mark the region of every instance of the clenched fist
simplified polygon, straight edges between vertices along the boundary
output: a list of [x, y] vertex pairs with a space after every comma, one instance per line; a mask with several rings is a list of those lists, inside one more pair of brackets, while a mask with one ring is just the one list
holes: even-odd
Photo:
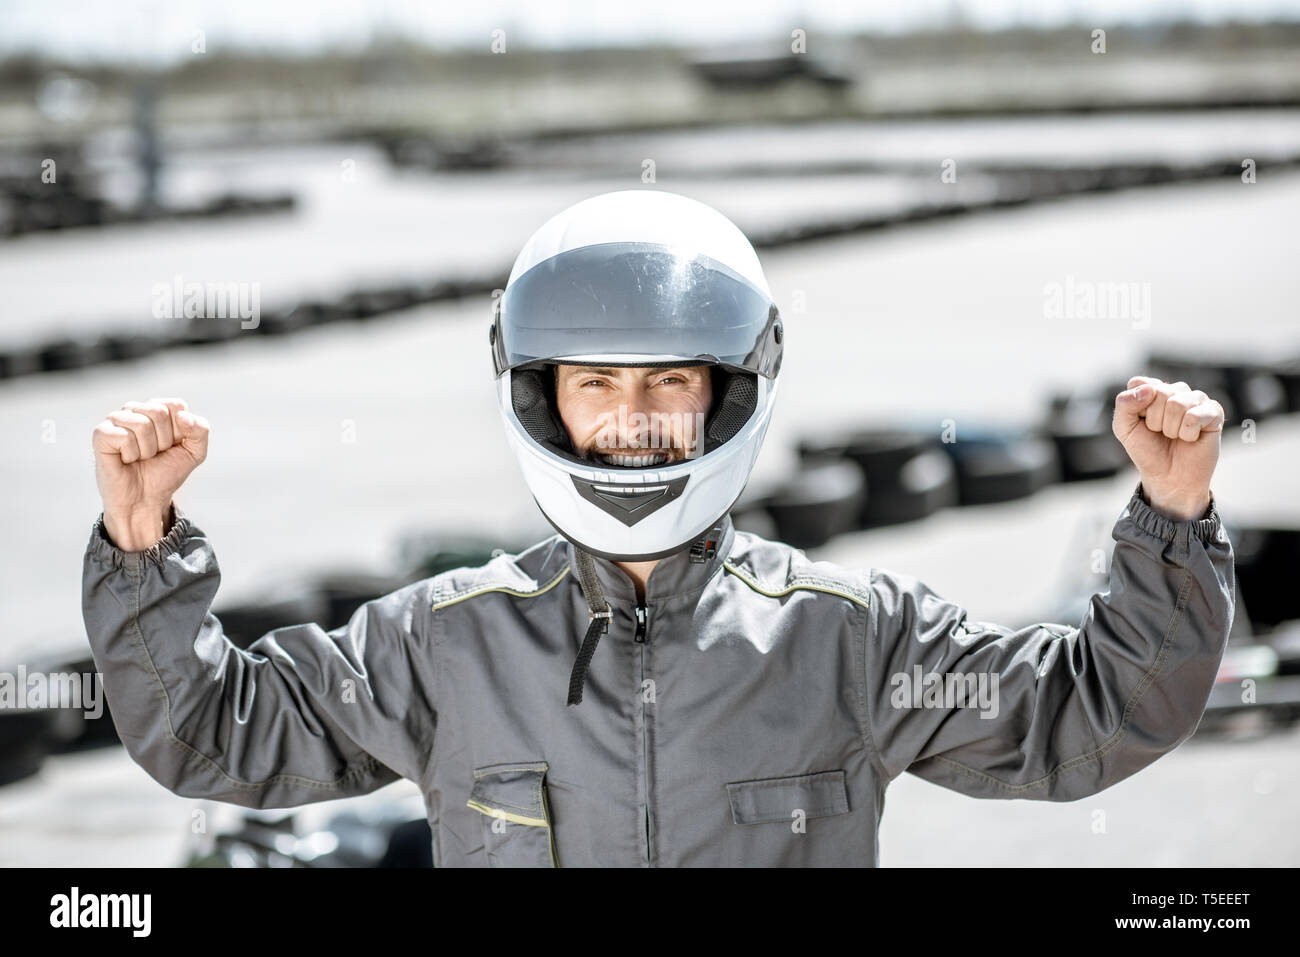
[[102, 499], [105, 527], [112, 541], [124, 551], [144, 551], [163, 537], [175, 491], [206, 457], [210, 428], [206, 420], [189, 412], [184, 399], [152, 399], [147, 402], [126, 402], [121, 409], [110, 413], [95, 427], [92, 438], [98, 488]]
[[1218, 458], [1225, 414], [1221, 405], [1202, 391], [1190, 389], [1186, 382], [1167, 383], [1154, 377], [1136, 376], [1128, 381], [1126, 391], [1117, 394], [1113, 430], [1138, 470], [1144, 492], [1152, 507], [1174, 520], [1199, 519], [1210, 503], [1210, 483]]

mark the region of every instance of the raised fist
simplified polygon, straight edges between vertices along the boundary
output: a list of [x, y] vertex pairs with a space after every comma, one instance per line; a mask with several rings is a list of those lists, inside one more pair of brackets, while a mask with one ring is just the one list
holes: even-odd
[[207, 420], [190, 412], [184, 399], [173, 398], [125, 403], [122, 408], [110, 413], [94, 428], [92, 439], [98, 488], [102, 499], [105, 527], [112, 541], [124, 551], [144, 551], [164, 536], [173, 496], [188, 476], [206, 457], [210, 429]]
[[1218, 458], [1225, 415], [1221, 404], [1200, 390], [1192, 390], [1186, 382], [1167, 383], [1155, 377], [1135, 376], [1128, 380], [1127, 389], [1116, 396], [1113, 430], [1138, 470], [1144, 493], [1153, 507], [1174, 520], [1199, 519], [1210, 503], [1210, 484]]

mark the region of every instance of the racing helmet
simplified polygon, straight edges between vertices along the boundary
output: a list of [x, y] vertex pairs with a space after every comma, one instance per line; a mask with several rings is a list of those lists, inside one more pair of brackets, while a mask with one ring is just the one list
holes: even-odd
[[[562, 536], [589, 553], [617, 561], [651, 561], [687, 548], [722, 520], [741, 494], [756, 460], [771, 418], [783, 353], [783, 327], [755, 251], [741, 230], [717, 210], [683, 195], [663, 190], [629, 189], [592, 196], [556, 214], [530, 237], [515, 261], [504, 291], [495, 300], [490, 337], [500, 415], [524, 478], [543, 515]], [[557, 409], [554, 364], [608, 367], [709, 365], [714, 397], [691, 455], [660, 466], [623, 467], [576, 451]]]

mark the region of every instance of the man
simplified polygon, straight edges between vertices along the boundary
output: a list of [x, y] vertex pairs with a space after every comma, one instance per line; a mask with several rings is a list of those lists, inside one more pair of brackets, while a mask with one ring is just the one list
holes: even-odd
[[809, 561], [803, 552], [735, 530], [727, 514], [746, 483], [772, 413], [785, 330], [751, 245], [732, 223], [707, 206], [669, 192], [630, 189], [590, 198], [553, 217], [526, 244], [496, 305], [490, 337], [502, 418], [532, 494], [558, 534], [517, 555], [441, 574], [364, 605], [345, 626], [328, 633], [312, 623], [273, 631], [243, 652], [229, 642], [209, 609], [220, 578], [212, 543], [171, 497], [207, 453], [209, 425], [177, 399], [127, 404], [96, 427], [94, 445], [104, 509], [86, 552], [83, 613], [122, 742], [136, 761], [173, 792], [255, 807], [283, 807], [365, 793], [405, 776], [424, 792], [437, 866], [874, 865], [885, 786], [904, 771], [976, 797], [1074, 801], [1114, 785], [1175, 748], [1196, 729], [1215, 677], [1234, 613], [1232, 552], [1209, 491], [1224, 417], [1219, 403], [1183, 384], [1136, 376], [1116, 399], [1114, 430], [1137, 466], [1140, 482], [1116, 523], [1110, 591], [1093, 597], [1078, 628], [1045, 623], [1016, 630], [968, 619], [964, 609], [906, 575]]

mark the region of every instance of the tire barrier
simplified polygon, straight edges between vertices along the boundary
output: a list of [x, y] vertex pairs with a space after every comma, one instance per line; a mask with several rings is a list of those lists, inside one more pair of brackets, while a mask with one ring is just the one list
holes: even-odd
[[500, 136], [490, 135], [467, 137], [435, 136], [426, 134], [385, 132], [359, 134], [371, 139], [382, 149], [391, 165], [397, 168], [410, 168], [434, 171], [495, 170], [508, 164], [509, 154], [506, 142]]
[[1027, 497], [1045, 486], [1060, 481], [1061, 470], [1056, 447], [1052, 440], [1029, 432], [1010, 430], [975, 430], [965, 427], [954, 442], [942, 444], [942, 448], [950, 457], [956, 469], [960, 505], [971, 505], [996, 503]]
[[409, 308], [420, 302], [420, 293], [416, 287], [404, 285], [363, 290], [347, 294], [340, 300], [339, 307], [345, 318], [363, 320]]
[[[1092, 168], [1054, 167], [973, 167], [971, 171], [996, 179], [992, 195], [963, 202], [928, 203], [890, 212], [857, 215], [842, 219], [775, 227], [749, 233], [751, 241], [756, 248], [769, 248], [944, 219], [984, 211], [1019, 206], [1064, 196], [1106, 192], [1184, 182], [1220, 179], [1240, 180], [1242, 169], [1238, 159], [1177, 166], [1159, 163]], [[1258, 163], [1256, 168], [1283, 169], [1300, 166], [1300, 155]], [[881, 172], [878, 165], [868, 163], [861, 166], [862, 172]]]
[[122, 333], [111, 333], [102, 337], [108, 362], [118, 362], [134, 360], [153, 354], [165, 346], [161, 337], [135, 332], [124, 332]]
[[382, 868], [432, 868], [432, 833], [427, 818], [421, 818], [396, 825], [390, 830], [387, 850], [375, 866]]
[[260, 317], [259, 331], [265, 336], [278, 336], [294, 333], [313, 325], [318, 325], [323, 322], [316, 303], [306, 303], [282, 309], [264, 310]]
[[775, 520], [763, 505], [761, 498], [745, 496], [743, 493], [741, 498], [733, 508], [731, 512], [734, 527], [738, 531], [748, 532], [767, 539], [778, 539], [778, 534]]
[[1300, 618], [1300, 592], [1295, 591], [1296, 570], [1300, 568], [1300, 528], [1288, 528], [1246, 525], [1232, 527], [1230, 535], [1234, 548], [1234, 564], [1239, 592], [1252, 625], [1261, 630], [1271, 629], [1285, 622]]
[[1290, 411], [1290, 395], [1287, 384], [1278, 371], [1294, 376], [1296, 358], [1279, 363], [1251, 362], [1246, 361], [1226, 362], [1161, 353], [1150, 353], [1147, 362], [1149, 374], [1170, 382], [1183, 381], [1214, 396], [1225, 409], [1225, 426], [1239, 426], [1246, 420], [1261, 420]]
[[334, 322], [367, 320], [424, 304], [455, 300], [472, 295], [486, 294], [505, 285], [505, 276], [489, 276], [417, 283], [410, 282], [352, 291], [332, 301], [309, 301], [264, 311], [255, 327], [245, 328], [239, 319], [190, 318], [177, 320], [159, 320], [159, 324], [144, 330], [115, 330], [78, 340], [63, 336], [36, 345], [23, 344], [0, 350], [0, 381], [45, 372], [73, 371], [103, 364], [144, 358], [162, 350], [209, 346], [243, 339], [247, 336], [279, 336]]
[[861, 469], [849, 461], [822, 460], [805, 464], [793, 478], [769, 494], [749, 503], [749, 507], [764, 510], [774, 523], [776, 537], [794, 547], [802, 549], [823, 545], [837, 534], [857, 528], [867, 492], [866, 482]]
[[0, 379], [14, 378], [44, 371], [41, 360], [40, 349], [21, 346], [0, 351]]
[[1284, 676], [1293, 676], [1300, 675], [1300, 618], [1280, 623], [1264, 637], [1277, 656], [1277, 665], [1276, 674]]
[[38, 772], [50, 750], [51, 742], [58, 739], [56, 713], [53, 709], [7, 710], [0, 712], [0, 786], [25, 779]]
[[297, 205], [297, 198], [290, 193], [259, 197], [234, 194], [222, 194], [202, 204], [187, 207], [143, 206], [136, 208], [117, 207], [101, 197], [80, 192], [80, 183], [68, 180], [68, 174], [61, 171], [58, 186], [10, 179], [0, 183], [0, 211], [0, 236], [14, 237], [40, 231], [177, 221], [252, 215], [262, 215], [293, 211]]
[[238, 321], [221, 319], [194, 318], [178, 320], [179, 326], [171, 341], [171, 345], [178, 347], [199, 347], [234, 341], [243, 331]]
[[[32, 774], [39, 766], [23, 759], [85, 750], [120, 744], [102, 686], [98, 682], [96, 665], [87, 645], [83, 654], [72, 653], [39, 658], [24, 665], [28, 690], [33, 689], [33, 676], [42, 675], [45, 679], [40, 706], [21, 710], [0, 708], [0, 783], [18, 779], [16, 773], [26, 766]], [[22, 681], [22, 671], [5, 669], [11, 680]], [[97, 683], [94, 689], [87, 687], [92, 681]]]
[[1282, 360], [1274, 364], [1270, 369], [1282, 385], [1287, 398], [1287, 412], [1300, 412], [1300, 356], [1287, 360]]
[[270, 590], [265, 596], [255, 600], [213, 608], [213, 613], [220, 621], [223, 631], [238, 648], [246, 649], [260, 637], [276, 629], [306, 622], [321, 622], [327, 614], [327, 603], [322, 593], [310, 587], [284, 585]]
[[477, 566], [485, 563], [502, 551], [515, 553], [552, 533], [548, 531], [527, 542], [504, 542], [474, 535], [445, 533], [434, 530], [417, 530], [405, 534], [398, 540], [397, 553], [402, 567], [407, 570], [405, 577], [407, 581], [418, 581], [456, 568]]
[[1114, 396], [1124, 389], [1124, 383], [1118, 383], [1093, 392], [1061, 393], [1050, 398], [1047, 420], [1038, 428], [1039, 433], [1054, 443], [1061, 468], [1061, 480], [1067, 482], [1090, 480], [1115, 475], [1129, 464], [1129, 458], [1122, 444], [1113, 433]]
[[69, 338], [62, 338], [48, 342], [39, 352], [40, 369], [45, 372], [55, 372], [83, 369], [107, 362], [109, 353], [102, 339], [94, 340], [80, 340]]
[[[750, 237], [755, 248], [769, 248], [957, 216], [982, 210], [1010, 207], [1066, 195], [1226, 177], [1240, 177], [1240, 160], [1176, 166], [1160, 163], [1093, 168], [1048, 167], [983, 167], [980, 172], [998, 179], [992, 197], [960, 203], [924, 204], [892, 212], [753, 230]], [[285, 334], [308, 326], [344, 319], [369, 319], [420, 304], [456, 299], [505, 287], [505, 274], [412, 284], [403, 283], [353, 290], [331, 304], [316, 304], [315, 310], [298, 317], [291, 308], [261, 323], [256, 331], [271, 335]], [[291, 194], [258, 198], [226, 194], [194, 209], [111, 211], [109, 219], [115, 222], [138, 222], [280, 211], [294, 208], [297, 200]], [[175, 334], [146, 333], [162, 348], [211, 344], [226, 339], [226, 331], [216, 329]], [[45, 371], [62, 371], [64, 367], [46, 369], [39, 360], [32, 364], [19, 348], [12, 354], [0, 353], [0, 380]], [[1300, 409], [1300, 385], [1294, 364], [1288, 366], [1291, 385], [1284, 387], [1286, 406], [1293, 411]], [[1251, 383], [1244, 391], [1262, 401], [1263, 412], [1245, 417], [1258, 418], [1276, 407], [1276, 394], [1261, 394], [1259, 383]], [[374, 135], [396, 161], [391, 142], [410, 143], [410, 137], [382, 132]], [[1300, 166], [1300, 156], [1260, 162], [1257, 169]], [[9, 183], [10, 188], [26, 196], [37, 188], [26, 181]], [[111, 353], [96, 361], [122, 361]], [[238, 325], [224, 321], [213, 326]], [[47, 347], [37, 345], [38, 355]]]
[[839, 440], [801, 442], [797, 449], [804, 462], [843, 458], [857, 465], [865, 476], [866, 490], [856, 527], [864, 529], [917, 520], [958, 501], [957, 475], [954, 466], [944, 454], [938, 436], [915, 430], [886, 428], [876, 430], [866, 429], [850, 434]]
[[317, 620], [325, 630], [331, 630], [347, 623], [355, 611], [367, 602], [390, 593], [414, 581], [408, 576], [397, 577], [352, 572], [331, 574], [313, 580], [311, 586], [319, 595], [323, 610], [321, 617]]

